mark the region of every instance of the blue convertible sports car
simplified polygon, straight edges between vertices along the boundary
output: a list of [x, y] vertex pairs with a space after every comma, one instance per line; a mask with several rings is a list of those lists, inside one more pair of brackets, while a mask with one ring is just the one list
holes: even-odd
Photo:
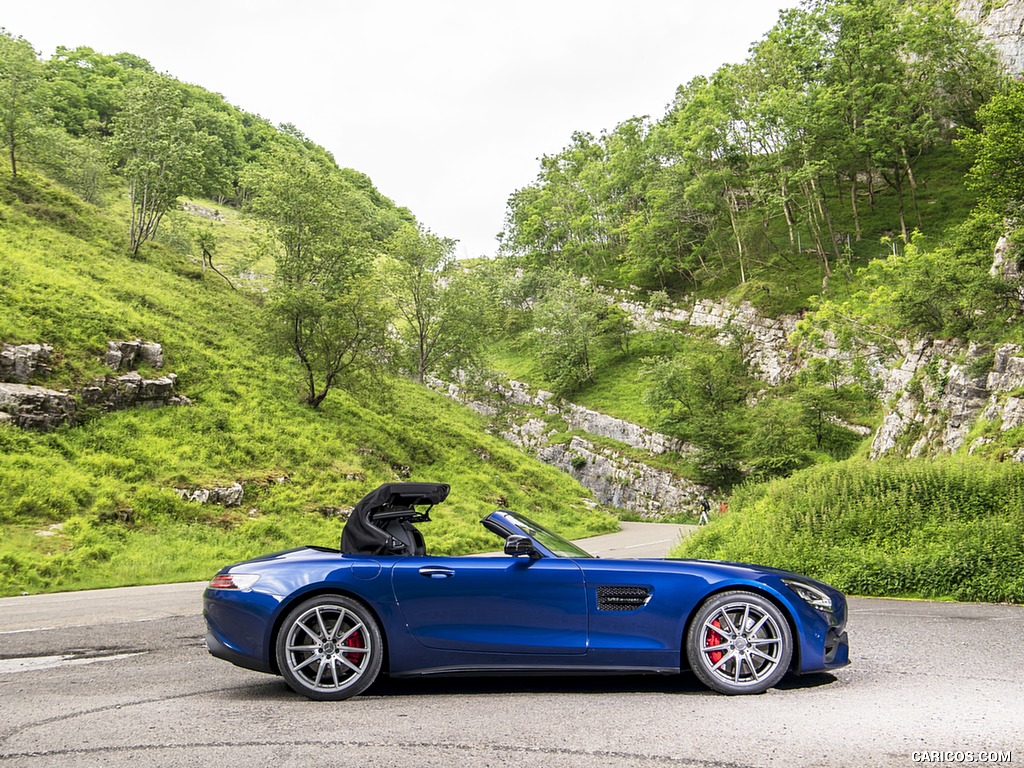
[[498, 509], [481, 522], [504, 541], [504, 556], [430, 557], [414, 523], [429, 521], [429, 508], [448, 497], [448, 485], [423, 483], [385, 484], [358, 502], [344, 530], [340, 550], [306, 546], [224, 567], [211, 581], [204, 595], [208, 648], [213, 655], [251, 669], [282, 675], [292, 689], [314, 700], [342, 700], [365, 691], [382, 671], [393, 676], [449, 674], [677, 673], [688, 667], [708, 687], [726, 694], [759, 693], [777, 684], [787, 672], [806, 673], [838, 668], [848, 663], [845, 596], [829, 586], [790, 572], [743, 564], [687, 560], [601, 560], [519, 514]]

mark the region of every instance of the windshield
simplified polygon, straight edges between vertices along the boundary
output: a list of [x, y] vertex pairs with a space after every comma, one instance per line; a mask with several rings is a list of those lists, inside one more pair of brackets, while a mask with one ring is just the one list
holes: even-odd
[[592, 555], [571, 542], [548, 530], [539, 524], [517, 513], [505, 512], [508, 517], [520, 528], [531, 537], [558, 557], [573, 558], [594, 558]]

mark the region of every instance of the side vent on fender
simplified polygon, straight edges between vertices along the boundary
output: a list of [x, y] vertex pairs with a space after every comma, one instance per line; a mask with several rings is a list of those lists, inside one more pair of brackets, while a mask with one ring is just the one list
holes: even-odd
[[624, 586], [602, 586], [597, 589], [598, 611], [632, 611], [644, 607], [650, 599], [650, 590], [646, 587]]

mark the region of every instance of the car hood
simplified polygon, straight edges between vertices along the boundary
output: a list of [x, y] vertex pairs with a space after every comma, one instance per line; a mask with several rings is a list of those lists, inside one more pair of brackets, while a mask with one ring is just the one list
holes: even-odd
[[674, 558], [618, 560], [600, 558], [593, 561], [577, 561], [586, 571], [588, 562], [599, 563], [604, 570], [609, 568], [633, 571], [645, 571], [661, 573], [676, 573], [702, 576], [712, 583], [725, 579], [753, 582], [777, 582], [783, 579], [794, 579], [822, 587], [832, 592], [837, 592], [831, 585], [805, 575], [784, 569], [747, 563], [709, 560]]

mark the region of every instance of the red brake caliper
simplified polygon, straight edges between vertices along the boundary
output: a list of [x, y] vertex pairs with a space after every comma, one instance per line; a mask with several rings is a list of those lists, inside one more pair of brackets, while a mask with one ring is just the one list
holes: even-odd
[[[346, 647], [357, 648], [365, 648], [361, 632], [360, 631], [356, 631], [343, 642]], [[362, 654], [353, 654], [343, 654], [345, 659], [350, 662], [357, 665], [360, 663]]]
[[[722, 636], [713, 630], [708, 630], [706, 634], [705, 643], [705, 647], [713, 647], [722, 644], [723, 640]], [[708, 652], [708, 657], [713, 664], [717, 664], [725, 654], [722, 650]], [[713, 627], [720, 628], [719, 620], [715, 619], [712, 623]]]

